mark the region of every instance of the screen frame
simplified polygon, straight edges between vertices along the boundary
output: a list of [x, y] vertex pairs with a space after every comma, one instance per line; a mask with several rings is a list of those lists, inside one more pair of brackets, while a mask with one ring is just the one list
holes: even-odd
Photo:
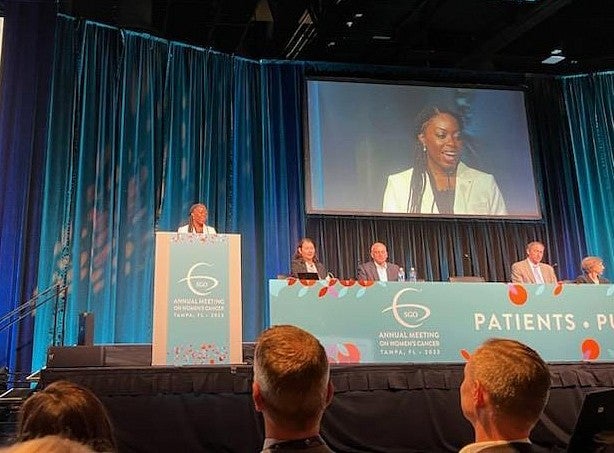
[[[543, 222], [544, 204], [541, 172], [538, 165], [539, 157], [535, 138], [533, 117], [530, 106], [531, 100], [530, 91], [525, 84], [517, 83], [485, 83], [449, 81], [443, 80], [431, 81], [408, 78], [399, 79], [309, 74], [305, 76], [303, 84], [303, 156], [304, 168], [303, 183], [305, 202], [305, 211], [308, 216], [364, 218], [389, 218], [437, 220], [465, 220], [536, 221]], [[312, 146], [310, 142], [309, 94], [308, 90], [309, 82], [325, 82], [356, 83], [436, 88], [512, 91], [521, 94], [524, 107], [524, 120], [526, 124], [527, 142], [529, 147], [527, 155], [528, 163], [531, 173], [531, 179], [527, 180], [527, 184], [532, 184], [534, 196], [535, 215], [510, 214], [504, 215], [408, 213], [350, 210], [318, 209], [314, 207], [312, 187], [312, 169], [311, 162]]]

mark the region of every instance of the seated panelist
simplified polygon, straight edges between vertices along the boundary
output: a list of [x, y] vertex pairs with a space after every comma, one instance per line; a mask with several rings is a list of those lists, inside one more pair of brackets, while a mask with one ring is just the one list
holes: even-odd
[[594, 256], [587, 256], [582, 260], [581, 265], [583, 272], [583, 274], [577, 277], [574, 282], [584, 284], [599, 284], [610, 283], [607, 279], [602, 277], [605, 267], [601, 258]]
[[315, 245], [312, 239], [308, 238], [302, 238], [293, 257], [291, 265], [291, 276], [298, 277], [298, 273], [317, 273], [320, 280], [327, 278], [327, 271], [324, 265], [318, 260]]
[[201, 203], [197, 203], [192, 205], [189, 211], [189, 223], [178, 228], [178, 233], [187, 233], [210, 234], [216, 234], [216, 229], [206, 224], [208, 216], [207, 207]]
[[535, 283], [539, 284], [548, 283], [557, 283], [557, 278], [552, 266], [541, 262], [543, 258], [545, 247], [541, 242], [535, 241], [528, 244], [526, 248], [527, 259], [514, 263], [511, 268], [511, 281], [514, 283]]
[[376, 242], [371, 247], [371, 255], [372, 261], [361, 263], [358, 267], [358, 273], [357, 278], [360, 280], [383, 281], [398, 281], [398, 276], [400, 268], [398, 265], [388, 262], [388, 255], [386, 246], [380, 242]]

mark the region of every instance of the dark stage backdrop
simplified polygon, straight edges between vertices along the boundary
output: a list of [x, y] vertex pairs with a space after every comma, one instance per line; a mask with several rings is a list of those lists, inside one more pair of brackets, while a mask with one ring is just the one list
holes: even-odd
[[[32, 291], [24, 282], [37, 276], [40, 291], [57, 280], [70, 285], [64, 340], [68, 345], [76, 341], [78, 312], [96, 312], [96, 343], [143, 342], [150, 341], [153, 285], [153, 241], [155, 230], [175, 230], [185, 219], [188, 205], [201, 200], [210, 206], [210, 222], [221, 232], [242, 234], [243, 304], [244, 340], [253, 339], [268, 322], [266, 280], [286, 271], [298, 238], [305, 233], [314, 237], [327, 266], [339, 276], [354, 276], [357, 261], [368, 259], [368, 247], [375, 238], [388, 244], [393, 260], [417, 266], [420, 279], [445, 280], [451, 275], [479, 274], [496, 281], [507, 280], [510, 263], [524, 257], [525, 243], [538, 238], [547, 244], [546, 260], [556, 264], [560, 279], [576, 276], [581, 256], [593, 248], [585, 243], [584, 230], [598, 225], [583, 221], [583, 211], [589, 200], [580, 199], [577, 180], [584, 184], [591, 175], [575, 172], [574, 154], [586, 152], [572, 146], [562, 80], [520, 75], [490, 74], [273, 61], [252, 61], [66, 17], [58, 17], [50, 102], [39, 100], [35, 109], [49, 114], [47, 145], [35, 144], [21, 153], [23, 159], [41, 153], [46, 159], [28, 168], [2, 165], [0, 185], [5, 188], [25, 174], [43, 175], [20, 186], [19, 194], [3, 191], [1, 288], [10, 289], [0, 302], [2, 314], [28, 297]], [[371, 76], [433, 81], [452, 79], [467, 83], [526, 84], [537, 154], [535, 158], [545, 217], [540, 221], [441, 221], [306, 216], [304, 207], [302, 139], [302, 96], [306, 74]], [[54, 316], [49, 308], [37, 311], [33, 368], [42, 366]], [[0, 102], [2, 138], [9, 127], [8, 116], [20, 112], [11, 96], [32, 87], [4, 66], [2, 84], [11, 87], [10, 103]], [[29, 249], [5, 247], [4, 230], [25, 231], [22, 239]], [[3, 139], [0, 151], [3, 162], [16, 151]], [[40, 237], [26, 228], [39, 211]], [[14, 342], [2, 352], [5, 364], [17, 349]], [[27, 206], [27, 215], [13, 218], [11, 209]], [[22, 336], [32, 339], [31, 326], [22, 325]], [[33, 136], [32, 129], [19, 132], [22, 141]], [[24, 267], [35, 259], [39, 270]]]

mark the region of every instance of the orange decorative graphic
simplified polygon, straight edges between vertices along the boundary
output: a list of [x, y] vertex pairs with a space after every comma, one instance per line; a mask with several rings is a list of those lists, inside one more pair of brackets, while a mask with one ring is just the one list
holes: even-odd
[[558, 296], [562, 293], [563, 287], [563, 282], [559, 280], [553, 290], [553, 294], [554, 296]]
[[356, 345], [352, 343], [344, 343], [343, 346], [347, 352], [347, 355], [337, 348], [336, 357], [336, 363], [359, 363], [361, 355], [360, 351]]
[[460, 355], [467, 361], [469, 361], [471, 356], [469, 352], [465, 349], [461, 349], [460, 351]]
[[527, 292], [522, 284], [508, 284], [508, 297], [511, 302], [516, 305], [523, 305], [527, 302], [528, 296]]
[[329, 287], [324, 287], [320, 289], [318, 293], [318, 297], [322, 297], [327, 294], [328, 288]]
[[357, 281], [360, 286], [367, 287], [373, 286], [375, 283], [375, 281], [371, 280], [360, 280], [362, 279], [358, 280]]
[[598, 342], [592, 338], [588, 338], [583, 341], [581, 347], [583, 360], [596, 360], [600, 355], [600, 346]]
[[339, 279], [338, 281], [342, 286], [349, 287], [353, 286], [356, 282], [354, 279], [350, 279], [346, 280]]

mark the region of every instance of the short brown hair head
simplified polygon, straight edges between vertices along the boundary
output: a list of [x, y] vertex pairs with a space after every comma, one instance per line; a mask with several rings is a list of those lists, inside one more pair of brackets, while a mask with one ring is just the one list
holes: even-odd
[[68, 381], [56, 381], [42, 390], [35, 393], [24, 402], [20, 410], [18, 425], [18, 438], [22, 441], [50, 435], [56, 435], [77, 441], [90, 447], [95, 451], [103, 452], [116, 451], [116, 446], [112, 426], [106, 410], [101, 402], [89, 389]]
[[468, 367], [472, 378], [480, 383], [488, 393], [496, 416], [502, 420], [509, 419], [516, 423], [525, 423], [532, 428], [538, 420], [547, 402], [551, 383], [550, 373], [547, 365], [541, 358], [538, 353], [526, 345], [514, 340], [496, 338], [485, 341], [475, 352], [469, 360]]
[[254, 380], [258, 385], [269, 415], [276, 422], [288, 425], [294, 429], [303, 429], [315, 420], [320, 418], [326, 407], [329, 376], [329, 362], [324, 348], [314, 336], [302, 329], [289, 325], [282, 325], [269, 328], [260, 335], [256, 345], [254, 357]]

